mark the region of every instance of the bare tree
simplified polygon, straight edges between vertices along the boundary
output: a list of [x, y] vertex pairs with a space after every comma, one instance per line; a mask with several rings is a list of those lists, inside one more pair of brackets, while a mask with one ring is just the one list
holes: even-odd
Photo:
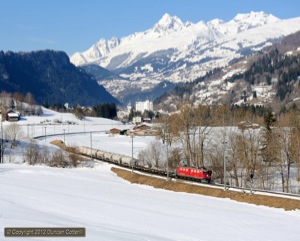
[[280, 157], [277, 162], [277, 170], [280, 172], [282, 185], [282, 191], [290, 192], [291, 167], [293, 163], [299, 163], [299, 153], [300, 155], [299, 146], [299, 132], [300, 122], [297, 113], [294, 111], [290, 111], [292, 112], [287, 113], [284, 118], [281, 118], [278, 122], [278, 130], [277, 130], [279, 138], [278, 137], [281, 151], [280, 153]]
[[224, 151], [222, 145], [221, 145], [218, 143], [212, 143], [209, 148], [207, 152], [207, 163], [211, 168], [213, 172], [213, 177], [215, 181], [219, 181], [221, 184], [223, 181], [224, 174], [223, 158]]
[[14, 92], [13, 94], [13, 98], [16, 105], [16, 109], [21, 113], [23, 113], [23, 108], [24, 94], [18, 92]]
[[172, 148], [169, 152], [168, 162], [169, 166], [169, 170], [173, 170], [174, 171], [180, 163], [182, 159], [182, 149], [180, 148]]
[[299, 113], [295, 113], [290, 117], [291, 125], [293, 126], [291, 134], [291, 138], [292, 144], [291, 149], [291, 153], [295, 162], [297, 163], [297, 181], [300, 182], [300, 122]]
[[0, 94], [0, 108], [1, 110], [6, 111], [12, 108], [12, 103], [13, 99], [12, 98], [12, 94], [4, 91], [3, 90]]
[[195, 144], [196, 143], [192, 141], [195, 140], [196, 130], [194, 121], [195, 121], [194, 115], [194, 111], [193, 107], [189, 104], [183, 104], [180, 109], [180, 113], [178, 123], [179, 128], [180, 132], [180, 140], [182, 144], [183, 150], [184, 155], [187, 162], [187, 166], [196, 165]]
[[15, 92], [13, 93], [13, 97], [17, 102], [21, 102], [20, 103], [24, 101], [24, 96], [25, 98], [24, 94], [23, 94], [19, 92]]
[[171, 146], [173, 141], [179, 138], [179, 127], [178, 123], [179, 119], [179, 115], [177, 114], [173, 114], [169, 116], [167, 113], [166, 115], [162, 115], [161, 117], [157, 119], [155, 125], [154, 124], [154, 129], [156, 133], [156, 138], [159, 140], [163, 140], [161, 141], [165, 144], [166, 139], [168, 141], [168, 145]]
[[34, 165], [40, 162], [41, 155], [37, 144], [35, 144], [32, 140], [27, 148], [26, 156], [25, 157], [25, 161], [30, 165]]
[[241, 161], [242, 167], [245, 173], [246, 177], [244, 180], [244, 184], [247, 185], [247, 184], [250, 180], [250, 174], [254, 175], [256, 170], [259, 157], [259, 153], [260, 143], [259, 133], [257, 130], [249, 129], [247, 130], [243, 130], [237, 138], [238, 157]]
[[235, 182], [235, 186], [239, 187], [240, 186], [239, 177], [240, 176], [239, 172], [241, 172], [241, 164], [239, 156], [238, 147], [239, 137], [238, 133], [234, 132], [228, 134], [227, 143], [227, 155], [226, 153], [227, 159], [227, 168], [230, 175], [234, 180]]
[[34, 114], [34, 106], [36, 103], [36, 102], [33, 96], [29, 91], [25, 96], [24, 98], [24, 102], [28, 104], [28, 105], [25, 109], [26, 113], [32, 115], [30, 114]]
[[24, 139], [24, 133], [22, 129], [19, 125], [15, 123], [11, 123], [10, 125], [6, 126], [6, 127], [4, 131], [6, 139], [7, 139], [11, 141], [11, 147], [15, 146], [17, 145], [17, 141], [22, 139], [23, 137]]
[[204, 163], [204, 152], [205, 154], [204, 147], [204, 143], [206, 142], [213, 125], [211, 115], [211, 111], [209, 106], [199, 105], [198, 106], [195, 110], [195, 123], [197, 127], [198, 131], [198, 147], [197, 154], [198, 152], [197, 159], [197, 167], [201, 167], [205, 166]]
[[139, 152], [139, 154], [138, 158], [142, 163], [147, 165], [150, 168], [154, 166], [156, 168], [158, 168], [164, 166], [165, 160], [165, 153], [163, 147], [164, 147], [161, 143], [157, 142], [151, 142], [148, 148], [145, 149]]
[[41, 155], [42, 153], [41, 158], [41, 163], [48, 165], [50, 161], [50, 152], [48, 147], [47, 146], [43, 146], [42, 150], [41, 151]]
[[66, 168], [64, 167], [70, 166], [70, 162], [65, 153], [63, 150], [60, 149], [58, 150], [52, 154], [52, 157], [50, 161], [50, 166], [55, 167], [61, 167]]
[[35, 105], [36, 103], [36, 102], [33, 96], [29, 91], [25, 96], [24, 98], [24, 102], [30, 105], [31, 106]]
[[159, 123], [156, 127], [157, 138], [163, 141], [167, 140], [170, 147], [171, 147], [173, 140], [180, 140], [183, 148], [183, 157], [187, 162], [187, 166], [198, 166], [196, 167], [204, 166], [205, 154], [205, 143], [211, 129], [212, 120], [211, 118], [210, 107], [200, 105], [195, 108], [190, 103], [184, 103], [180, 108], [180, 112], [172, 115], [171, 116], [167, 115], [160, 117]]

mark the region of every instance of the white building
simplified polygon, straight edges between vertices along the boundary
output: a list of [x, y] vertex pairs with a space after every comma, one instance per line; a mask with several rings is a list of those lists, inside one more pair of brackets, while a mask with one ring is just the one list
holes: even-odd
[[130, 113], [132, 107], [130, 101], [127, 106], [127, 112]]
[[145, 110], [149, 111], [153, 111], [153, 102], [152, 102], [148, 100], [147, 100], [143, 102], [142, 101], [140, 102], [136, 102], [136, 111], [140, 111], [142, 114]]
[[142, 117], [138, 116], [135, 117], [134, 116], [132, 122], [135, 124], [141, 123], [142, 121]]

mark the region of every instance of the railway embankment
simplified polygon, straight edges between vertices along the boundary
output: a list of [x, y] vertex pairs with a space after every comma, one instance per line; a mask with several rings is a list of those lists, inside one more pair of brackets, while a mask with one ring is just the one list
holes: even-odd
[[271, 207], [284, 209], [288, 211], [293, 210], [300, 210], [300, 201], [298, 200], [291, 199], [273, 196], [267, 196], [253, 193], [255, 194], [232, 191], [229, 190], [225, 191], [221, 189], [206, 187], [190, 184], [184, 183], [180, 180], [170, 181], [165, 180], [167, 179], [158, 178], [151, 176], [144, 175], [136, 173], [122, 169], [112, 167], [112, 171], [121, 178], [122, 178], [132, 183], [139, 184], [147, 185], [152, 187], [178, 192], [183, 192], [203, 195], [215, 197], [220, 198], [228, 198], [239, 202], [243, 202], [251, 204], [260, 205]]

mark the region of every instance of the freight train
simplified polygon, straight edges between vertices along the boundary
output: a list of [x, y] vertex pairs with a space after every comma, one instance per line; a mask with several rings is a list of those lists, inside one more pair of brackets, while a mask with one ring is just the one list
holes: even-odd
[[88, 147], [81, 146], [76, 148], [76, 152], [79, 154], [94, 158], [99, 160], [104, 161], [118, 165], [124, 167], [132, 168], [139, 171], [146, 172], [163, 176], [168, 176], [172, 178], [179, 178], [189, 180], [200, 181], [205, 181], [210, 183], [212, 179], [212, 171], [208, 170], [204, 167], [202, 168], [198, 168], [179, 166], [177, 167], [175, 172], [168, 172], [168, 174], [166, 170], [155, 169], [145, 166], [141, 165], [138, 159], [133, 158], [128, 156], [109, 152], [104, 151]]

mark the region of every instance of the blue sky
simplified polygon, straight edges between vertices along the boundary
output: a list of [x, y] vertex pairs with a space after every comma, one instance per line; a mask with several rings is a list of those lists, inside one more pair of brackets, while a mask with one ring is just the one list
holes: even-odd
[[251, 11], [263, 11], [284, 19], [288, 18], [299, 17], [300, 1], [296, 0], [183, 0], [109, 0], [105, 1], [101, 0], [0, 0], [0, 29], [1, 33], [0, 38], [0, 50], [7, 51], [28, 51], [46, 49], [62, 50], [70, 55], [77, 51], [81, 52], [87, 49], [101, 38], [109, 39], [114, 36], [119, 37], [123, 37], [135, 32], [145, 31], [153, 26], [166, 13], [179, 17], [183, 22], [190, 21], [195, 23], [202, 20], [206, 22], [215, 18], [219, 18], [225, 21], [232, 19], [238, 13], [247, 13]]

